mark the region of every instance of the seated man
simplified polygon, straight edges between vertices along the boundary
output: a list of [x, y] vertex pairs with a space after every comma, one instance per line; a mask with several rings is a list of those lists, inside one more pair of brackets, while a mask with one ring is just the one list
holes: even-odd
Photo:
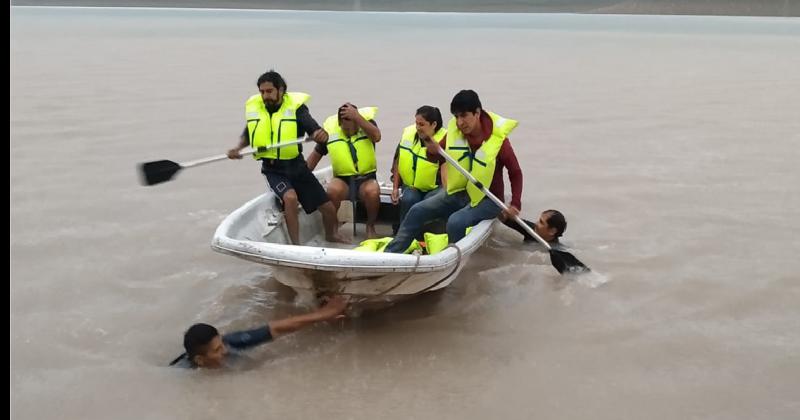
[[317, 145], [307, 160], [308, 167], [313, 170], [323, 155], [330, 153], [331, 162], [335, 178], [327, 185], [327, 195], [338, 211], [341, 201], [350, 199], [350, 194], [356, 195], [365, 205], [367, 212], [367, 238], [376, 238], [375, 224], [380, 206], [380, 188], [376, 179], [376, 170], [375, 144], [381, 140], [381, 133], [374, 120], [378, 108], [368, 107], [359, 109], [348, 102], [339, 108], [337, 114], [327, 118], [323, 126], [329, 137], [326, 143]]
[[195, 324], [188, 329], [184, 336], [184, 347], [186, 352], [171, 362], [170, 366], [193, 368], [218, 368], [223, 366], [229, 348], [236, 352], [256, 346], [270, 341], [277, 336], [293, 332], [315, 323], [335, 319], [343, 313], [347, 305], [346, 300], [340, 296], [335, 296], [330, 298], [324, 306], [310, 313], [270, 322], [263, 326], [255, 329], [232, 333], [221, 336], [215, 327], [202, 323]]

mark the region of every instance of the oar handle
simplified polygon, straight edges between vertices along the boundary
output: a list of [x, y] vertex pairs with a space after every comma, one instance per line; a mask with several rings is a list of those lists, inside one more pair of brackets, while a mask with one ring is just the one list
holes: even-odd
[[[181, 168], [189, 168], [198, 166], [222, 160], [228, 159], [227, 153], [210, 157], [189, 161], [184, 163], [180, 163]], [[265, 150], [276, 148], [282, 148], [288, 146], [300, 144], [312, 140], [311, 136], [287, 142], [282, 142], [278, 144], [266, 147]], [[250, 147], [246, 147], [240, 151], [240, 156], [250, 155], [256, 152], [256, 149]]]
[[[445, 158], [450, 165], [454, 167], [498, 206], [503, 210], [508, 211], [506, 204], [499, 199], [484, 185], [462, 167], [450, 156], [445, 152], [437, 142], [433, 141], [440, 155]], [[516, 215], [513, 216], [514, 221], [520, 225], [527, 233], [533, 237], [549, 250], [551, 250], [551, 246], [538, 235], [528, 224], [524, 223], [520, 217]]]
[[[179, 164], [184, 169], [198, 166], [218, 161], [227, 159], [229, 158], [227, 154], [223, 154], [210, 157], [194, 160]], [[253, 148], [247, 147], [240, 152], [240, 155], [243, 156], [254, 153]]]

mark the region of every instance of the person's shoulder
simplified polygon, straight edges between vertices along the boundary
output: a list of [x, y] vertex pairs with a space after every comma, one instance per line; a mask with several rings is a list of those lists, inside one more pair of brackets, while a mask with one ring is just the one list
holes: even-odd
[[503, 142], [499, 150], [498, 155], [498, 160], [504, 162], [504, 164], [511, 165], [514, 160], [516, 160], [516, 155], [514, 150], [507, 138]]
[[482, 125], [487, 126], [485, 125], [493, 126], [493, 121], [491, 116], [487, 110], [482, 109], [480, 115], [480, 120]]
[[186, 369], [193, 369], [197, 367], [195, 364], [190, 361], [186, 353], [183, 354], [174, 359], [169, 365], [171, 367]]
[[226, 334], [222, 337], [224, 343], [234, 348], [246, 348], [267, 342], [272, 340], [272, 335], [268, 325], [266, 325], [258, 328]]
[[494, 130], [494, 124], [491, 117], [486, 110], [482, 110], [480, 118], [481, 129], [483, 134], [485, 138], [489, 138]]
[[309, 113], [310, 115], [310, 111], [306, 104], [302, 104], [296, 109], [296, 113]]

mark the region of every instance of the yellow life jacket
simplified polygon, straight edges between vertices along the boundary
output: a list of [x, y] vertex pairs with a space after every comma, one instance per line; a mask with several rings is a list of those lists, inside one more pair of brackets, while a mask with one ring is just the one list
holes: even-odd
[[[455, 117], [449, 121], [447, 132], [446, 152], [458, 162], [462, 168], [468, 171], [482, 184], [488, 189], [491, 185], [496, 165], [496, 159], [504, 141], [518, 124], [516, 120], [506, 119], [492, 112], [488, 112], [493, 124], [492, 132], [490, 136], [474, 154], [472, 152], [468, 142], [457, 126]], [[482, 191], [471, 183], [458, 170], [448, 163], [447, 174], [447, 194], [453, 194], [466, 189], [470, 199], [470, 206], [475, 207], [485, 196]]]
[[448, 235], [445, 233], [440, 234], [436, 234], [425, 232], [423, 235], [424, 241], [426, 246], [426, 250], [429, 255], [434, 255], [442, 251], [447, 248], [449, 244]]
[[289, 92], [284, 94], [280, 108], [276, 112], [269, 114], [260, 94], [253, 95], [245, 103], [245, 113], [250, 146], [258, 151], [252, 156], [256, 159], [273, 159], [288, 160], [296, 158], [300, 153], [300, 145], [295, 145], [278, 148], [266, 149], [266, 147], [277, 145], [281, 143], [297, 140], [299, 136], [296, 114], [298, 108], [311, 98], [308, 94], [296, 92]]
[[361, 242], [359, 247], [352, 249], [356, 251], [371, 252], [383, 252], [387, 245], [392, 241], [393, 237], [385, 237], [383, 238], [369, 239]]
[[[439, 167], [438, 162], [432, 162], [427, 159], [427, 148], [418, 137], [415, 125], [410, 125], [404, 129], [399, 146], [398, 155], [398, 163], [397, 168], [404, 185], [411, 187], [423, 192], [431, 191], [437, 187], [437, 174]], [[441, 128], [433, 135], [433, 141], [439, 142], [447, 133], [447, 129]]]
[[[427, 232], [423, 234], [426, 250], [428, 255], [433, 255], [442, 251], [448, 247], [449, 243], [449, 238], [447, 233], [437, 234], [429, 233]], [[465, 231], [467, 235], [470, 233], [473, 227], [469, 226]]]
[[[371, 140], [361, 128], [354, 136], [347, 137], [339, 125], [338, 115], [332, 115], [326, 119], [323, 126], [329, 135], [327, 146], [335, 176], [342, 176], [365, 175], [376, 171], [376, 165], [375, 146]], [[374, 120], [377, 113], [377, 107], [358, 108], [359, 114], [366, 120]]]
[[[392, 240], [392, 237], [386, 237], [382, 238], [370, 239], [361, 242], [359, 247], [352, 249], [356, 251], [371, 252], [384, 252], [385, 249]], [[421, 246], [417, 240], [414, 240], [410, 245], [404, 252], [404, 254], [409, 254], [416, 250], [422, 250]]]

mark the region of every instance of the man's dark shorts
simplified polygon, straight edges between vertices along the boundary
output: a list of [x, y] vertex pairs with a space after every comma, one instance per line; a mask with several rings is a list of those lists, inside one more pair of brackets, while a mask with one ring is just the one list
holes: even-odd
[[326, 192], [318, 180], [308, 168], [302, 155], [292, 160], [278, 160], [262, 159], [262, 173], [266, 178], [269, 185], [273, 192], [283, 201], [283, 195], [289, 190], [294, 189], [300, 203], [306, 213], [311, 214], [320, 206], [329, 200]]
[[[337, 176], [336, 178], [340, 179], [349, 187], [351, 186], [351, 182], [355, 183], [354, 191], [360, 191], [361, 184], [369, 180], [376, 180], [376, 172], [373, 172], [365, 175], [343, 176]], [[353, 194], [352, 190], [349, 194]]]

